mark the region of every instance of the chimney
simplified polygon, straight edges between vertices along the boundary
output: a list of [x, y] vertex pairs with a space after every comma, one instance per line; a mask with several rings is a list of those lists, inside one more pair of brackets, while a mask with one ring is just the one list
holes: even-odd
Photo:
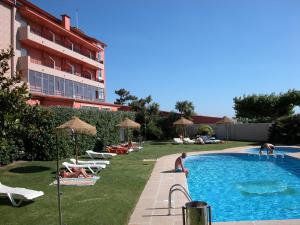
[[70, 31], [70, 17], [68, 15], [64, 14], [62, 16], [61, 14], [62, 20], [62, 25], [65, 29]]

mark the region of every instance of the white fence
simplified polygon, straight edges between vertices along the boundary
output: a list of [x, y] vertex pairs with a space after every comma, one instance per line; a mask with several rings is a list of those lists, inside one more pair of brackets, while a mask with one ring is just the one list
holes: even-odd
[[[271, 123], [249, 123], [245, 124], [205, 124], [211, 126], [214, 130], [217, 138], [219, 139], [226, 140], [231, 140], [252, 141], [267, 141], [268, 139], [269, 133], [269, 129], [271, 125]], [[196, 136], [197, 131], [198, 127], [202, 124], [195, 124], [188, 126], [186, 129], [186, 135], [192, 137], [192, 138]]]
[[269, 133], [269, 129], [271, 125], [271, 123], [249, 123], [245, 124], [218, 124], [215, 129], [216, 134], [217, 138], [227, 140], [225, 139], [231, 140], [235, 140], [256, 141], [267, 141], [268, 139]]

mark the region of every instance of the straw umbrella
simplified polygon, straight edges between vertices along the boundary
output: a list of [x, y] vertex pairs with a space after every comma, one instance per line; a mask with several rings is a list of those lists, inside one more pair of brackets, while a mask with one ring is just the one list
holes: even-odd
[[72, 119], [61, 125], [57, 127], [56, 128], [56, 135], [57, 165], [57, 187], [58, 197], [59, 217], [59, 221], [60, 225], [62, 225], [61, 203], [60, 200], [60, 189], [59, 168], [59, 153], [57, 143], [57, 135], [58, 133], [66, 130], [67, 131], [71, 131], [74, 138], [74, 145], [76, 157], [76, 164], [78, 160], [77, 135], [78, 134], [83, 134], [96, 135], [97, 132], [95, 127], [81, 120], [77, 117], [73, 116]]
[[129, 137], [128, 133], [129, 129], [140, 129], [140, 124], [134, 121], [129, 119], [130, 118], [125, 118], [125, 120], [124, 120], [115, 126], [121, 128], [125, 128], [127, 129], [127, 133], [128, 141], [129, 143]]
[[226, 132], [226, 140], [228, 140], [228, 124], [232, 124], [233, 122], [233, 120], [226, 116], [225, 116], [220, 120], [215, 123], [218, 124], [225, 124]]
[[181, 118], [173, 123], [174, 126], [182, 126], [183, 135], [185, 136], [185, 126], [190, 125], [194, 124], [193, 123], [193, 122], [183, 117], [181, 117]]
[[76, 163], [77, 163], [78, 159], [77, 137], [77, 134], [87, 134], [95, 136], [97, 132], [95, 127], [79, 119], [78, 117], [74, 116], [72, 119], [63, 124], [56, 128], [58, 130], [70, 130], [74, 136], [75, 144]]

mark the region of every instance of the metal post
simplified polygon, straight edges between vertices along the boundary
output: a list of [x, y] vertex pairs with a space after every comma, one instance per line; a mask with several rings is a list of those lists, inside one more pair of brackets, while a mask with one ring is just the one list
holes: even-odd
[[57, 161], [57, 171], [56, 175], [57, 179], [57, 189], [58, 203], [59, 219], [59, 225], [62, 225], [62, 220], [61, 205], [61, 201], [60, 197], [61, 195], [60, 190], [60, 186], [59, 169], [59, 154], [58, 145], [58, 141], [57, 132], [56, 135], [56, 145]]

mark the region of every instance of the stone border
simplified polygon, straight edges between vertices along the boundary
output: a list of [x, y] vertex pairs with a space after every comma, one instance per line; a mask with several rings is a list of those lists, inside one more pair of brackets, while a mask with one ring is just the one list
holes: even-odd
[[[182, 225], [182, 212], [181, 208], [187, 201], [184, 195], [179, 192], [174, 192], [172, 196], [172, 208], [170, 217], [168, 214], [168, 198], [169, 188], [174, 184], [180, 184], [187, 188], [187, 184], [185, 176], [183, 173], [173, 173], [173, 165], [175, 160], [180, 154], [174, 154], [159, 158], [157, 161], [149, 179], [130, 218], [128, 225], [159, 225], [163, 224], [168, 225]], [[266, 220], [264, 221], [254, 221], [232, 222], [214, 222], [215, 225], [300, 225], [300, 220]], [[193, 155], [217, 153], [245, 153], [245, 149], [252, 147], [259, 147], [257, 146], [246, 146], [242, 147], [238, 147], [215, 151], [189, 152], [188, 155]], [[300, 152], [298, 153], [292, 153], [286, 154], [300, 159]], [[289, 147], [295, 147], [300, 148], [297, 146], [286, 146]]]

